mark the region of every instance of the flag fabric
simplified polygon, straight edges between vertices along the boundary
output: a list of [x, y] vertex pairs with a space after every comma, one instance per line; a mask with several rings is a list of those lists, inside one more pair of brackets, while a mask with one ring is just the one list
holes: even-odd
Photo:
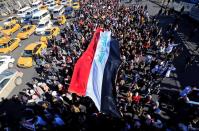
[[[120, 115], [117, 110], [114, 97], [115, 88], [115, 79], [117, 72], [117, 70], [121, 62], [120, 59], [120, 54], [118, 41], [114, 40], [111, 39], [111, 33], [110, 31], [106, 31], [102, 32], [102, 30], [97, 29], [96, 33], [95, 33], [91, 42], [87, 50], [77, 62], [75, 66], [74, 72], [72, 78], [71, 83], [69, 87], [69, 91], [78, 95], [83, 96], [88, 96], [92, 99], [96, 106], [99, 111], [116, 117], [120, 117]], [[93, 52], [91, 53], [87, 53], [91, 51]], [[94, 47], [95, 45], [95, 48], [91, 48]]]
[[100, 33], [100, 38], [98, 42], [97, 48], [95, 53], [94, 60], [93, 60], [89, 76], [87, 88], [86, 92], [86, 96], [88, 96], [93, 100], [95, 104], [98, 109], [99, 110], [100, 110], [101, 104], [101, 98], [102, 84], [104, 73], [105, 66], [108, 59], [110, 48], [111, 32], [104, 32]]
[[110, 45], [110, 50], [108, 59], [106, 63], [105, 69], [104, 70], [104, 74], [102, 87], [101, 102], [101, 112], [105, 112], [106, 114], [110, 114], [115, 117], [120, 117], [120, 115], [118, 111], [117, 110], [116, 106], [116, 102], [114, 98], [116, 97], [116, 89], [113, 87], [117, 86], [115, 85], [115, 81], [118, 69], [121, 62], [120, 57], [119, 42], [116, 40], [111, 40]]
[[85, 96], [87, 84], [88, 79], [92, 63], [96, 49], [98, 40], [99, 40], [100, 33], [101, 29], [99, 27], [94, 34], [94, 35], [87, 49], [78, 60], [76, 64], [74, 69], [72, 78], [70, 83], [69, 90], [67, 91], [74, 93], [75, 93], [80, 96]]

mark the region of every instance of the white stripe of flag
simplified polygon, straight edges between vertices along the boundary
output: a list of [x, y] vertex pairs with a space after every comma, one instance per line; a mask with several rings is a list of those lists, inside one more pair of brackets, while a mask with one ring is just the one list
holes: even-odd
[[100, 111], [101, 105], [101, 95], [102, 87], [103, 77], [105, 66], [109, 56], [110, 48], [111, 33], [110, 31], [100, 32], [100, 38], [98, 42], [96, 51], [94, 56], [94, 60], [93, 60], [91, 68], [87, 85], [86, 94], [86, 96], [89, 96], [94, 102], [98, 110]]

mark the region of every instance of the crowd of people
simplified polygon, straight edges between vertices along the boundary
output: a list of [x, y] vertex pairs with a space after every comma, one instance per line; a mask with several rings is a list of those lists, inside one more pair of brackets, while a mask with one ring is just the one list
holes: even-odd
[[[68, 22], [61, 32], [60, 38], [54, 38], [48, 41], [48, 48], [42, 51], [41, 56], [35, 56], [36, 66], [38, 77], [33, 79], [30, 88], [22, 90], [18, 95], [13, 96], [12, 100], [16, 104], [22, 105], [20, 116], [10, 122], [7, 113], [1, 113], [0, 126], [1, 129], [9, 128], [12, 130], [58, 130], [84, 131], [103, 130], [110, 130], [121, 131], [138, 130], [142, 131], [153, 130], [198, 130], [194, 126], [198, 124], [198, 119], [195, 118], [198, 116], [198, 108], [191, 108], [193, 113], [188, 119], [174, 118], [179, 115], [178, 111], [186, 106], [183, 98], [179, 99], [174, 105], [167, 102], [173, 101], [171, 96], [167, 96], [160, 92], [161, 86], [161, 81], [166, 77], [170, 77], [170, 74], [176, 70], [173, 64], [173, 60], [180, 54], [179, 45], [175, 43], [175, 38], [174, 36], [178, 26], [177, 22], [169, 26], [164, 33], [160, 27], [156, 17], [150, 17], [147, 6], [136, 5], [128, 6], [119, 5], [118, 0], [109, 0], [107, 1], [100, 1], [81, 3], [81, 9], [76, 14], [77, 18]], [[119, 40], [121, 58], [122, 62], [118, 70], [114, 95], [116, 100], [118, 110], [121, 114], [121, 118], [114, 118], [109, 115], [99, 112], [90, 98], [86, 97], [80, 97], [75, 94], [68, 93], [68, 89], [73, 72], [74, 66], [76, 62], [88, 46], [97, 27], [101, 27], [105, 30], [111, 30], [113, 38]], [[164, 115], [170, 112], [173, 117], [169, 118]], [[5, 99], [3, 102], [9, 101]], [[181, 115], [185, 112], [181, 112]]]

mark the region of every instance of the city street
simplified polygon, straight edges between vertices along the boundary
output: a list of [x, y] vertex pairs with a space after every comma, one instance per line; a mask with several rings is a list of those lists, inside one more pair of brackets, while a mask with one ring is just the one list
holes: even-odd
[[[9, 54], [6, 55], [11, 55], [11, 56], [16, 59], [15, 60], [14, 66], [13, 68], [18, 70], [22, 72], [23, 72], [23, 81], [22, 85], [16, 87], [9, 96], [10, 97], [14, 95], [15, 94], [16, 94], [23, 89], [28, 87], [27, 84], [29, 82], [31, 82], [32, 78], [37, 75], [37, 74], [34, 69], [34, 67], [28, 68], [27, 69], [19, 68], [17, 66], [17, 61], [24, 49], [28, 44], [39, 41], [40, 36], [37, 36], [33, 34], [34, 35], [31, 35], [28, 39], [24, 40], [23, 40], [20, 42], [21, 46], [17, 48], [12, 52]], [[17, 35], [19, 31], [15, 32], [12, 36], [12, 38], [16, 38], [16, 34]], [[1, 21], [0, 25], [2, 25], [2, 22], [4, 21]]]
[[[22, 40], [21, 43], [21, 47], [19, 47], [10, 54], [11, 56], [15, 58], [15, 64], [14, 68], [18, 70], [23, 72], [24, 76], [23, 74], [23, 80], [22, 78], [23, 82], [22, 85], [19, 86], [14, 89], [16, 90], [13, 90], [9, 97], [14, 96], [12, 95], [16, 94], [23, 89], [29, 87], [26, 84], [29, 82], [31, 82], [32, 78], [37, 75], [37, 74], [34, 69], [34, 67], [28, 68], [27, 69], [19, 68], [17, 66], [17, 61], [24, 49], [28, 44], [39, 41], [39, 38], [41, 37], [33, 35], [31, 37], [25, 40]], [[14, 33], [12, 37], [15, 38], [15, 37], [18, 32]]]

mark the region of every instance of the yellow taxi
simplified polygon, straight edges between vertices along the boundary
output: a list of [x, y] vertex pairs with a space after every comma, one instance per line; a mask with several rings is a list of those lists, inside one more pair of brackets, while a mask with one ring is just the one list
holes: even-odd
[[60, 25], [64, 25], [66, 22], [66, 18], [63, 14], [61, 17], [60, 15], [57, 19], [57, 23]]
[[61, 0], [55, 0], [55, 3], [59, 5], [61, 4]]
[[46, 30], [44, 34], [45, 35], [41, 37], [40, 41], [43, 42], [47, 44], [47, 40], [51, 39], [58, 36], [60, 33], [60, 28], [58, 27], [51, 27], [51, 28]]
[[0, 31], [4, 28], [0, 26]]
[[11, 24], [17, 24], [18, 22], [18, 18], [14, 16], [8, 18], [7, 19], [4, 23], [4, 25]]
[[45, 43], [41, 42], [35, 42], [37, 43], [32, 43], [27, 46], [24, 50], [24, 51], [18, 60], [17, 64], [19, 68], [20, 67], [25, 68], [29, 68], [33, 66], [34, 64], [34, 57], [37, 56], [41, 55], [42, 50], [48, 47], [47, 46]]
[[10, 37], [5, 35], [2, 33], [0, 33], [0, 44], [7, 43], [11, 38]]
[[34, 32], [36, 28], [36, 26], [34, 25], [25, 25], [18, 34], [17, 37], [17, 38], [22, 39], [26, 39], [30, 37]]
[[18, 47], [19, 47], [19, 44], [21, 40], [17, 38], [12, 38], [14, 39], [11, 39], [7, 42], [5, 43], [1, 43], [0, 46], [0, 53], [7, 54], [5, 53], [10, 53], [11, 52]]
[[40, 10], [48, 10], [48, 6], [46, 5], [42, 5], [40, 8]]
[[4, 25], [4, 28], [2, 30], [2, 31], [4, 34], [9, 36], [13, 33], [20, 29], [20, 25], [18, 24], [8, 24]]
[[73, 2], [72, 7], [74, 10], [79, 10], [80, 8], [80, 3], [78, 2]]

